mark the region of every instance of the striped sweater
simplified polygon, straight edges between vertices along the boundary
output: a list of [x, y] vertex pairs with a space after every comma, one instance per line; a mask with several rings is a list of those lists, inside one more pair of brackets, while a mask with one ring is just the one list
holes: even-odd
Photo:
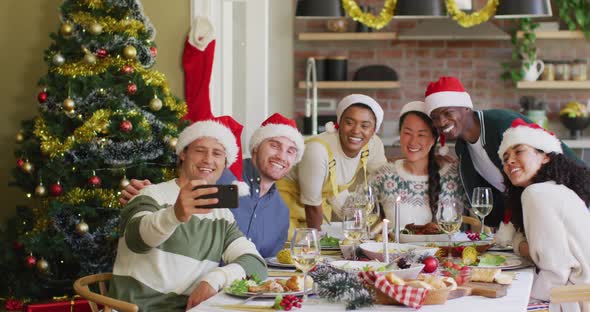
[[[166, 182], [144, 188], [139, 195], [132, 199], [121, 215], [121, 231], [125, 234], [119, 239], [117, 254], [113, 270], [113, 279], [110, 286], [110, 296], [139, 305], [141, 311], [184, 311], [188, 297], [192, 291], [201, 281], [205, 281], [217, 290], [229, 285], [232, 281], [255, 273], [262, 278], [266, 278], [267, 273], [265, 263], [252, 243], [244, 238], [237, 225], [231, 212], [227, 209], [213, 209], [209, 214], [195, 214], [185, 223], [178, 222], [173, 207], [180, 190], [174, 179]], [[225, 263], [224, 267], [219, 266], [221, 262]]]

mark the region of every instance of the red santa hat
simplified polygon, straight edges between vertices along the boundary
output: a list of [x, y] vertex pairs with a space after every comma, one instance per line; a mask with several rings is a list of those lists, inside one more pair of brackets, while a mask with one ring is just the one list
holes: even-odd
[[278, 113], [275, 113], [262, 122], [261, 127], [255, 130], [250, 140], [249, 147], [251, 152], [261, 143], [268, 138], [277, 137], [286, 137], [295, 143], [297, 150], [297, 156], [295, 162], [296, 163], [300, 161], [303, 155], [305, 145], [304, 144], [304, 140], [302, 135], [298, 130], [295, 121], [284, 116]]
[[354, 104], [362, 104], [368, 106], [374, 114], [376, 118], [376, 124], [375, 131], [378, 131], [382, 123], [384, 114], [383, 110], [379, 104], [372, 98], [366, 95], [360, 94], [352, 94], [343, 98], [338, 104], [336, 109], [337, 119], [337, 124], [335, 125], [330, 122], [326, 125], [326, 131], [333, 132], [337, 130], [343, 113], [347, 108]]
[[512, 122], [511, 127], [504, 132], [502, 141], [499, 148], [498, 153], [500, 159], [503, 159], [503, 155], [509, 147], [519, 144], [526, 144], [547, 153], [555, 152], [559, 154], [563, 153], [560, 140], [553, 133], [546, 130], [537, 124], [535, 123], [528, 124], [522, 118], [517, 118]]
[[243, 126], [229, 116], [221, 116], [195, 122], [180, 133], [176, 147], [176, 154], [180, 155], [184, 148], [196, 140], [203, 137], [210, 137], [215, 139], [225, 148], [226, 158], [226, 165], [238, 180], [232, 182], [238, 186], [240, 196], [244, 196], [249, 194], [249, 185], [243, 182], [242, 173], [242, 166], [241, 135]]
[[199, 16], [194, 19], [191, 28], [191, 30], [185, 44], [182, 63], [183, 63], [185, 82], [185, 97], [188, 109], [187, 114], [184, 118], [192, 121], [208, 119], [213, 117], [210, 102], [210, 84], [215, 48], [216, 44], [212, 25], [208, 18]]
[[473, 105], [470, 97], [457, 77], [444, 76], [439, 78], [439, 80], [435, 82], [431, 82], [428, 86], [425, 93], [426, 112], [429, 116], [433, 110], [443, 107], [467, 107], [472, 109]]

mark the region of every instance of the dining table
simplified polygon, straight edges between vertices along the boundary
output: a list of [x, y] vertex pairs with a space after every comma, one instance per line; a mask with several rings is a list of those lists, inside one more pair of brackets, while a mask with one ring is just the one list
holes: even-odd
[[[528, 303], [534, 276], [533, 269], [529, 267], [513, 271], [517, 274], [511, 285], [508, 289], [506, 296], [498, 298], [490, 298], [478, 296], [466, 296], [449, 300], [445, 303], [440, 305], [424, 305], [418, 311], [431, 312], [453, 312], [466, 311], [489, 312], [518, 312], [527, 310]], [[242, 305], [245, 299], [233, 296], [221, 291], [216, 295], [197, 306], [189, 310], [190, 312], [203, 311], [226, 311], [230, 310], [241, 311], [255, 311], [259, 308], [264, 306], [269, 307], [268, 311], [271, 311], [271, 307], [275, 299], [267, 298], [255, 299], [247, 302]], [[324, 312], [333, 311], [345, 311], [345, 304], [341, 302], [329, 302], [312, 294], [300, 309], [294, 309], [291, 311], [320, 311]], [[404, 306], [390, 305], [375, 305], [359, 309], [359, 311], [415, 311], [416, 309]], [[273, 275], [273, 269], [268, 272]], [[244, 309], [239, 309], [240, 305]]]

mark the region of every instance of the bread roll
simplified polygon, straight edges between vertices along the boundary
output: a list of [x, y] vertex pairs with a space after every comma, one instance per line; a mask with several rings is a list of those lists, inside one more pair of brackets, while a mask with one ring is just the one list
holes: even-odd
[[392, 272], [390, 272], [385, 275], [386, 279], [393, 285], [404, 285], [406, 284], [403, 279], [402, 279], [397, 276]]
[[472, 268], [471, 271], [471, 281], [476, 282], [488, 282], [493, 283], [497, 275], [501, 273], [501, 270], [496, 268]]

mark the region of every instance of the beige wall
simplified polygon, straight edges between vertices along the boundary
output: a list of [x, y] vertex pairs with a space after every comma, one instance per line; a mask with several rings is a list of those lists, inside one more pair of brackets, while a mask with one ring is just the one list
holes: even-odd
[[[0, 208], [0, 227], [8, 216], [13, 215], [17, 204], [26, 203], [24, 196], [18, 188], [8, 187], [8, 183], [12, 180], [11, 171], [15, 164], [14, 151], [16, 146], [14, 138], [20, 126], [20, 120], [31, 118], [37, 114], [36, 96], [39, 91], [36, 82], [47, 70], [47, 66], [43, 61], [43, 52], [51, 43], [49, 33], [58, 29], [60, 0], [1, 0], [0, 5], [0, 28], [2, 32], [0, 39], [0, 70], [2, 74], [0, 78], [0, 140], [2, 147], [0, 154], [0, 196], [2, 204]], [[184, 99], [181, 60], [184, 39], [189, 28], [189, 0], [177, 1], [143, 0], [145, 14], [149, 17], [157, 32], [155, 40], [158, 47], [158, 56], [155, 68], [167, 76], [172, 92], [179, 97]]]

